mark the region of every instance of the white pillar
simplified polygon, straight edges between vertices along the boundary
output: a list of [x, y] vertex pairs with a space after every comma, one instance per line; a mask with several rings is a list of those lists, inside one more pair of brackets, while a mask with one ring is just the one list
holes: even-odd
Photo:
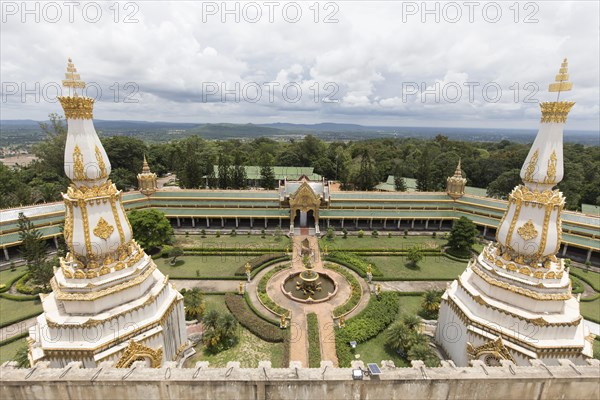
[[383, 224], [384, 229], [386, 229], [387, 219], [386, 217], [384, 220], [384, 226]]
[[563, 246], [562, 256], [564, 257], [566, 254], [566, 252], [568, 248], [568, 244], [564, 243]]
[[397, 225], [397, 229], [400, 229], [401, 221], [401, 219], [399, 219]]
[[373, 218], [371, 218], [369, 224], [369, 228], [372, 229]]
[[195, 221], [194, 217], [191, 218], [192, 226], [194, 229], [195, 227]]
[[268, 225], [268, 221], [266, 216], [264, 219], [264, 228], [266, 229]]
[[413, 219], [411, 223], [411, 229], [414, 229], [415, 219]]
[[279, 217], [279, 226], [280, 230], [282, 226], [282, 219], [283, 218]]
[[356, 218], [355, 221], [355, 228], [358, 228], [358, 218]]
[[430, 219], [427, 219], [425, 225], [425, 229], [428, 230], [429, 220]]
[[592, 249], [590, 248], [587, 253], [586, 259], [586, 263], [590, 262], [592, 253]]
[[326, 224], [328, 229], [330, 226], [330, 222], [329, 218], [325, 221], [327, 221]]
[[3, 248], [5, 260], [8, 261], [10, 260], [8, 249], [5, 247]]
[[177, 226], [178, 228], [182, 226], [181, 225], [180, 218], [178, 217], [176, 217], [177, 222]]
[[253, 228], [253, 217], [250, 217], [250, 227]]
[[221, 228], [224, 228], [224, 219], [225, 218], [221, 217]]
[[239, 218], [237, 217], [235, 217], [235, 222], [236, 230], [239, 226]]
[[487, 234], [487, 231], [488, 227], [486, 226], [484, 226], [483, 237], [485, 238]]
[[54, 244], [56, 249], [58, 250], [59, 244], [58, 246], [58, 241], [56, 236], [53, 237]]
[[344, 219], [342, 216], [341, 221], [341, 226], [343, 230], [344, 227]]
[[443, 221], [444, 220], [440, 219], [439, 228], [440, 231], [442, 229]]
[[210, 217], [206, 217], [206, 227], [208, 228], [210, 227], [209, 218]]

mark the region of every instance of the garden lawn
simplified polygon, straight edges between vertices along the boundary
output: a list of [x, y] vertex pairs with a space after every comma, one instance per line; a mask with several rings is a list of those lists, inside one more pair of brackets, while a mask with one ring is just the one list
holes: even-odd
[[238, 329], [239, 336], [239, 340], [238, 344], [231, 348], [213, 355], [204, 355], [202, 351], [202, 343], [196, 346], [196, 353], [190, 360], [186, 361], [186, 367], [194, 367], [197, 361], [209, 361], [209, 367], [226, 367], [228, 361], [239, 361], [242, 368], [257, 368], [259, 361], [271, 361], [273, 368], [281, 368], [283, 360], [284, 343], [270, 343], [260, 339], [245, 328], [240, 325]]
[[230, 313], [225, 304], [225, 295], [204, 295], [205, 307], [205, 312], [212, 310], [216, 310], [221, 313], [225, 312]]
[[[365, 363], [377, 363], [379, 366], [382, 360], [391, 360], [395, 362], [396, 367], [406, 367], [411, 366], [409, 362], [402, 358], [396, 353], [388, 350], [385, 346], [385, 330], [375, 337], [363, 343], [358, 344], [355, 353], [360, 355], [359, 359]], [[422, 300], [422, 296], [400, 296], [400, 309], [399, 316], [406, 314], [416, 314], [420, 308]]]
[[453, 280], [465, 270], [467, 265], [467, 261], [455, 261], [440, 255], [426, 256], [418, 264], [418, 268], [409, 268], [406, 266], [407, 260], [405, 256], [376, 256], [364, 257], [367, 261], [376, 265], [383, 274], [384, 278], [388, 279], [405, 280], [403, 279], [421, 280], [440, 279]]
[[597, 300], [587, 302], [581, 301], [580, 304], [580, 310], [583, 317], [597, 323], [600, 323], [600, 299], [595, 299]]
[[24, 266], [16, 267], [14, 272], [9, 269], [1, 271], [0, 272], [0, 284], [6, 284], [11, 280], [24, 274], [27, 272], [27, 267], [23, 265]]
[[[236, 250], [250, 250], [260, 248], [267, 248], [275, 250], [284, 250], [286, 246], [290, 246], [290, 240], [287, 236], [282, 236], [277, 241], [275, 236], [267, 234], [263, 239], [260, 234], [246, 235], [248, 234], [239, 234], [235, 236], [225, 235], [222, 234], [219, 238], [214, 235], [208, 235], [204, 238], [199, 235], [175, 235], [175, 240], [174, 245], [184, 248], [218, 248]], [[222, 231], [227, 233], [231, 231]]]
[[0, 364], [4, 363], [4, 362], [13, 360], [14, 357], [18, 349], [23, 346], [27, 346], [26, 338], [23, 338], [12, 342], [0, 347]]
[[23, 301], [16, 301], [0, 298], [0, 325], [11, 321], [15, 321], [24, 317], [31, 317], [42, 313], [42, 307], [39, 300]]
[[170, 276], [170, 278], [181, 279], [201, 279], [212, 278], [233, 277], [237, 269], [247, 261], [256, 256], [243, 257], [235, 255], [211, 256], [200, 256], [182, 256], [178, 258], [175, 266], [170, 265], [170, 259], [166, 258], [155, 259], [155, 261], [160, 271]]
[[406, 250], [416, 245], [420, 246], [424, 249], [435, 249], [446, 243], [446, 239], [434, 238], [430, 236], [396, 236], [388, 237], [386, 233], [380, 233], [379, 238], [373, 238], [368, 231], [362, 239], [355, 236], [349, 236], [345, 239], [338, 235], [333, 242], [326, 239], [320, 239], [319, 244], [322, 250], [327, 245], [328, 251], [362, 249], [377, 249], [384, 251], [391, 249], [400, 250]]

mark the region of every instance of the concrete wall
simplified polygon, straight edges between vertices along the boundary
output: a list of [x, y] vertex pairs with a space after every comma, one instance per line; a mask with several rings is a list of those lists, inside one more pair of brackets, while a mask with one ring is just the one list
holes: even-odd
[[[52, 369], [41, 363], [36, 369], [17, 369], [7, 362], [0, 369], [0, 399], [65, 399], [98, 398], [113, 399], [122, 398], [151, 400], [156, 399], [353, 399], [503, 399], [600, 399], [600, 361], [591, 359], [588, 366], [576, 366], [568, 361], [562, 361], [560, 366], [546, 366], [536, 361], [525, 367], [506, 362], [500, 367], [486, 367], [479, 361], [469, 367], [459, 368], [445, 361], [441, 368], [426, 368], [421, 361], [413, 362], [413, 368], [395, 368], [392, 363], [384, 362], [381, 375], [360, 380], [351, 380], [352, 368], [333, 368], [330, 362], [322, 362], [321, 368], [307, 369], [292, 361], [291, 368], [272, 369], [269, 362], [261, 362], [258, 368], [249, 369], [239, 368], [239, 362], [230, 362], [227, 368], [208, 368], [208, 362], [198, 362], [195, 368], [183, 369], [175, 368], [175, 363], [168, 363], [160, 369], [146, 369], [140, 361], [128, 369], [114, 369], [112, 363], [103, 363], [97, 369], [79, 369], [79, 363], [73, 363], [62, 369]], [[353, 368], [364, 367], [363, 362], [353, 362]]]

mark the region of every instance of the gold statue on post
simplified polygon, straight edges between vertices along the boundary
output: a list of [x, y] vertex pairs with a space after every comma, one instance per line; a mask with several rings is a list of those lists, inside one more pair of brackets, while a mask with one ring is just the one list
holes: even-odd
[[238, 294], [243, 295], [244, 295], [244, 282], [239, 282], [238, 293]]

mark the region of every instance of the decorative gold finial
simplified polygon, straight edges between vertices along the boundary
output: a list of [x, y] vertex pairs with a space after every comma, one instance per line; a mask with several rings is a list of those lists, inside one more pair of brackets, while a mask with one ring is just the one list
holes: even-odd
[[78, 96], [75, 90], [77, 88], [81, 88], [81, 89], [85, 88], [85, 82], [82, 81], [79, 74], [78, 75], [77, 70], [74, 65], [71, 58], [68, 59], [67, 71], [65, 74], [66, 79], [62, 81], [63, 86], [74, 90], [74, 95], [76, 97]]
[[549, 86], [549, 92], [558, 92], [558, 93], [566, 91], [570, 91], [572, 88], [572, 82], [568, 82], [569, 78], [568, 69], [568, 62], [566, 57], [563, 61], [559, 70], [559, 74], [555, 78], [555, 83], [551, 83]]

